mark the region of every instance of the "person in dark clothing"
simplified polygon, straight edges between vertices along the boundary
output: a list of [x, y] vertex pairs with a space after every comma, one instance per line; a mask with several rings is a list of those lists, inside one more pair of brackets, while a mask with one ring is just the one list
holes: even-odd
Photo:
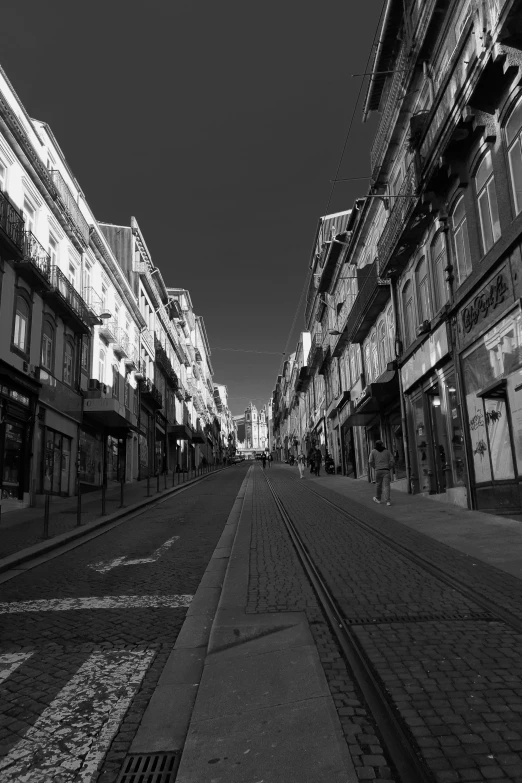
[[266, 467], [266, 455], [267, 454], [263, 453], [262, 460], [262, 466], [264, 470]]
[[314, 474], [315, 472], [315, 455], [314, 451], [309, 452], [308, 461], [310, 468], [310, 473]]
[[394, 459], [392, 454], [385, 446], [381, 439], [375, 442], [375, 448], [371, 451], [369, 459], [369, 464], [375, 470], [376, 478], [376, 494], [373, 498], [373, 501], [379, 504], [381, 503], [381, 496], [388, 506], [391, 506], [390, 493], [390, 486], [391, 470], [394, 466]]
[[322, 460], [322, 454], [320, 450], [321, 449], [317, 449], [315, 453], [314, 461], [315, 465], [315, 474], [318, 478], [320, 476], [320, 472]]
[[268, 467], [271, 468], [272, 459], [273, 459], [271, 454], [268, 454], [267, 459]]

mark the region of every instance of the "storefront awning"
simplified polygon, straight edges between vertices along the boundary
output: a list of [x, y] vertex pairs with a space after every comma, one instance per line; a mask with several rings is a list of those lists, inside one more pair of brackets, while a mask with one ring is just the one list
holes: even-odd
[[194, 443], [205, 443], [206, 441], [206, 437], [204, 433], [200, 431], [197, 431], [191, 434], [191, 442]]
[[127, 418], [125, 407], [114, 398], [86, 398], [84, 402], [83, 416], [86, 423], [96, 427], [105, 429], [110, 434], [116, 434], [120, 436], [131, 430], [138, 431], [135, 421], [135, 417], [131, 414], [132, 418]]
[[397, 400], [399, 396], [399, 381], [397, 372], [394, 370], [387, 370], [372, 383], [367, 386], [364, 391], [364, 397], [357, 406], [353, 413], [347, 418], [346, 426], [366, 426], [382, 411], [391, 403]]
[[177, 440], [185, 440], [189, 441], [192, 437], [192, 431], [187, 425], [183, 424], [169, 424], [167, 428], [167, 433], [172, 436]]

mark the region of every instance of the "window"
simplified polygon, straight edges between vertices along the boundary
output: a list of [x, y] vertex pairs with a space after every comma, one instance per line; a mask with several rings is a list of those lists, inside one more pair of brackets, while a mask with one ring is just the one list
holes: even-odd
[[371, 365], [370, 344], [366, 344], [364, 351], [364, 356], [366, 375], [366, 383], [369, 384], [372, 380], [372, 369]]
[[82, 293], [83, 297], [86, 301], [90, 297], [91, 279], [91, 267], [89, 264], [85, 264], [83, 271], [83, 289]]
[[465, 4], [457, 20], [455, 27], [457, 42], [460, 37], [468, 21], [471, 17], [472, 10], [471, 7], [471, 2], [467, 1]]
[[508, 146], [508, 151], [511, 179], [511, 184], [514, 197], [516, 215], [522, 210], [522, 100], [520, 100], [510, 116], [506, 125], [506, 138]]
[[395, 357], [395, 321], [394, 317], [393, 306], [390, 306], [387, 311], [386, 316], [387, 329], [388, 347], [388, 353], [389, 361], [393, 361]]
[[32, 203], [25, 196], [23, 204], [23, 211], [25, 222], [25, 228], [30, 231], [34, 233], [35, 226], [36, 220], [36, 209]]
[[107, 311], [107, 291], [106, 287], [102, 283], [101, 295], [102, 301], [101, 303], [102, 307], [102, 311], [105, 312]]
[[89, 368], [90, 344], [90, 339], [88, 335], [82, 335], [81, 352], [81, 367], [82, 371], [88, 372]]
[[391, 194], [396, 195], [398, 194], [402, 185], [403, 179], [402, 165], [399, 165], [398, 169], [397, 169], [392, 178], [391, 187]]
[[384, 372], [387, 361], [387, 348], [386, 344], [387, 340], [385, 321], [384, 320], [380, 322], [378, 329], [378, 348], [380, 366]]
[[19, 294], [16, 299], [15, 314], [12, 344], [20, 351], [27, 353], [29, 348], [29, 323], [30, 309], [27, 300]]
[[73, 373], [74, 363], [74, 349], [73, 345], [70, 340], [66, 340], [65, 344], [64, 353], [64, 357], [63, 380], [65, 384], [72, 385], [73, 381], [74, 371]]
[[58, 243], [56, 239], [51, 235], [49, 237], [49, 242], [48, 251], [50, 258], [51, 265], [57, 265], [58, 261]]
[[403, 289], [402, 294], [403, 315], [404, 321], [404, 337], [405, 345], [409, 345], [414, 339], [414, 324], [413, 301], [413, 287], [411, 281], [408, 282]]
[[500, 226], [498, 208], [494, 180], [491, 151], [484, 156], [475, 176], [475, 179], [479, 209], [483, 248], [485, 254], [500, 237]]
[[54, 329], [48, 321], [45, 321], [43, 327], [41, 353], [41, 366], [52, 372], [53, 367], [52, 363], [53, 355]]
[[431, 312], [430, 301], [429, 282], [427, 262], [425, 257], [423, 257], [417, 266], [416, 273], [417, 299], [419, 323], [422, 323], [426, 320], [430, 319]]
[[99, 351], [99, 356], [98, 378], [101, 383], [105, 383], [105, 352], [102, 350]]
[[451, 219], [452, 223], [453, 236], [455, 244], [456, 272], [457, 285], [460, 285], [463, 281], [470, 273], [472, 268], [466, 217], [464, 202], [464, 197], [462, 196], [455, 205]]
[[119, 373], [117, 365], [113, 365], [112, 370], [112, 396], [119, 399]]
[[447, 259], [445, 243], [443, 234], [440, 232], [432, 244], [431, 249], [431, 253], [435, 307], [436, 313], [440, 310], [447, 300], [447, 288], [444, 271], [447, 265]]
[[7, 169], [5, 165], [0, 161], [0, 190], [5, 191], [7, 174]]
[[126, 376], [124, 386], [124, 404], [127, 409], [131, 408], [130, 407], [130, 385], [128, 376]]
[[71, 262], [69, 262], [69, 265], [68, 278], [73, 287], [76, 288], [76, 269], [75, 265]]

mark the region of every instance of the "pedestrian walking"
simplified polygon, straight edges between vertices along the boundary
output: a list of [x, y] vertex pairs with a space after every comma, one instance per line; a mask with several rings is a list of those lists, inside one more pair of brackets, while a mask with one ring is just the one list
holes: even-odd
[[318, 478], [320, 476], [320, 472], [322, 460], [322, 453], [319, 448], [317, 449], [316, 449], [314, 461], [315, 463], [315, 474]]
[[306, 459], [304, 453], [300, 452], [298, 456], [298, 467], [301, 480], [303, 477], [305, 467], [306, 463]]
[[271, 469], [271, 464], [273, 459], [271, 454], [268, 454], [267, 461], [269, 469], [270, 467]]
[[315, 452], [311, 451], [308, 456], [308, 461], [310, 468], [310, 473], [313, 474], [315, 473]]
[[266, 462], [267, 460], [266, 455], [267, 454], [263, 453], [262, 460], [262, 465], [263, 469], [266, 469]]
[[387, 506], [391, 506], [390, 493], [390, 472], [395, 463], [393, 456], [390, 451], [386, 448], [382, 440], [375, 441], [375, 448], [370, 452], [369, 462], [370, 466], [375, 470], [376, 494], [373, 498], [373, 501], [380, 504], [382, 499], [386, 502]]

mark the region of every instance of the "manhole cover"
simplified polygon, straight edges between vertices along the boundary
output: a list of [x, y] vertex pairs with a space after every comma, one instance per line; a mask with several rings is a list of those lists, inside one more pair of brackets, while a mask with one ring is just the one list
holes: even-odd
[[116, 783], [174, 783], [180, 760], [180, 753], [173, 754], [144, 754], [128, 756], [125, 760], [122, 769]]

